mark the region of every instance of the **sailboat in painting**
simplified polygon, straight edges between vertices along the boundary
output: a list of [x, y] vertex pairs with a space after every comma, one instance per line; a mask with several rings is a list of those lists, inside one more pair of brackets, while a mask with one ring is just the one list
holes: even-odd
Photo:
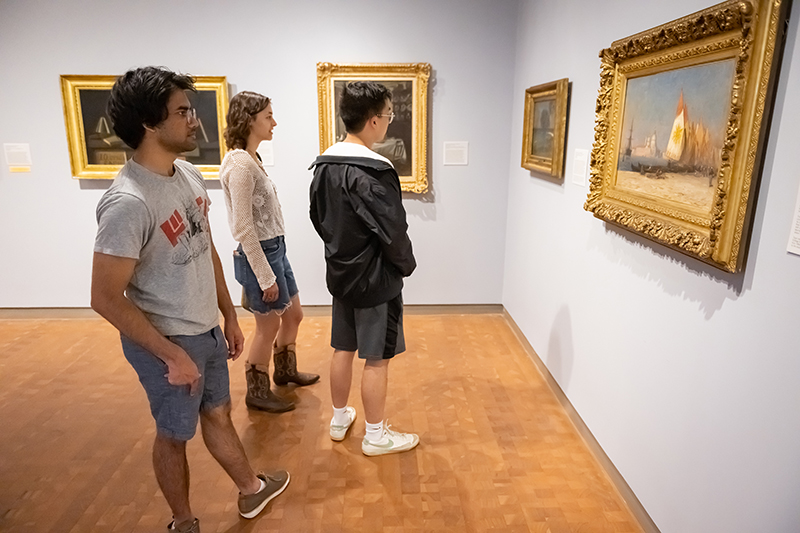
[[[664, 173], [672, 173], [691, 174], [708, 178], [711, 186], [711, 181], [716, 174], [720, 159], [720, 150], [713, 147], [710, 134], [707, 127], [701, 122], [691, 122], [683, 93], [681, 92], [667, 146], [661, 155], [658, 162], [652, 161], [654, 153], [655, 134], [647, 139], [646, 146], [634, 148], [631, 152], [630, 169], [651, 178], [662, 179], [666, 177]], [[640, 161], [635, 161], [637, 155], [644, 156], [646, 152], [650, 157], [648, 162]]]

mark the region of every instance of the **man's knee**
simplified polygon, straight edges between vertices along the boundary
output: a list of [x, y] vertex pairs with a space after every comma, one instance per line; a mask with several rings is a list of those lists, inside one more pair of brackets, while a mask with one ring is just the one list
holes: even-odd
[[365, 368], [380, 369], [388, 367], [390, 359], [365, 359]]
[[231, 402], [229, 400], [222, 404], [208, 409], [204, 409], [200, 411], [201, 424], [218, 424], [227, 422], [231, 420]]
[[154, 453], [161, 455], [165, 453], [170, 454], [176, 454], [185, 453], [187, 441], [179, 439], [157, 432], [156, 435], [153, 446]]

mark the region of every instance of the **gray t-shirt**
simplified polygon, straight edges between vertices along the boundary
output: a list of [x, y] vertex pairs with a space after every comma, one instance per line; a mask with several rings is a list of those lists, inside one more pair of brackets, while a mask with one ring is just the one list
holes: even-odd
[[147, 317], [163, 335], [197, 335], [210, 330], [219, 323], [208, 214], [210, 203], [202, 176], [194, 166], [184, 161], [176, 160], [174, 176], [169, 177], [157, 175], [130, 159], [123, 167], [97, 206], [98, 230], [94, 248], [95, 252], [138, 260], [125, 294]]

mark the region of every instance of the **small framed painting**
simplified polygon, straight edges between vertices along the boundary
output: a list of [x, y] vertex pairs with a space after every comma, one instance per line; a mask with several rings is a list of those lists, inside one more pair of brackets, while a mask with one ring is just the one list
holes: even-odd
[[525, 95], [523, 141], [521, 166], [529, 170], [541, 172], [557, 178], [563, 177], [564, 157], [566, 141], [566, 131], [569, 88], [569, 80], [565, 78], [556, 81], [528, 88]]

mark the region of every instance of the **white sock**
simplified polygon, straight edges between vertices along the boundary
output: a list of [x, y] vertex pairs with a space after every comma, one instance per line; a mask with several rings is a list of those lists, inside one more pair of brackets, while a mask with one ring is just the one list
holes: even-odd
[[346, 407], [340, 408], [333, 407], [333, 415], [332, 424], [342, 426], [346, 425], [349, 421], [349, 417], [346, 411]]
[[365, 438], [370, 442], [376, 443], [382, 440], [383, 436], [383, 421], [376, 424], [372, 424], [368, 422], [365, 422], [366, 426], [366, 433]]
[[259, 489], [255, 492], [257, 493], [260, 492], [266, 488], [266, 483], [260, 478], [258, 478], [260, 485]]

